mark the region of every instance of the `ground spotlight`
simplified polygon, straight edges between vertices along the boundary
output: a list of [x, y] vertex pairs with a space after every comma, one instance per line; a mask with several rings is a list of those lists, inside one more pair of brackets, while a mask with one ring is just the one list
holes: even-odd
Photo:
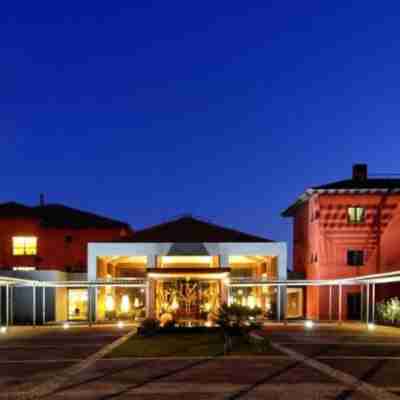
[[368, 330], [372, 331], [373, 330], [375, 329], [375, 324], [373, 323], [368, 323], [367, 326]]
[[124, 326], [124, 322], [123, 321], [119, 321], [117, 324], [118, 328], [123, 328]]
[[308, 321], [305, 321], [304, 326], [308, 329], [312, 329], [314, 325], [314, 322], [310, 320], [306, 320]]
[[63, 325], [63, 329], [69, 329], [70, 325], [69, 323], [65, 322]]
[[0, 328], [0, 333], [5, 334], [7, 331], [7, 327], [3, 326]]

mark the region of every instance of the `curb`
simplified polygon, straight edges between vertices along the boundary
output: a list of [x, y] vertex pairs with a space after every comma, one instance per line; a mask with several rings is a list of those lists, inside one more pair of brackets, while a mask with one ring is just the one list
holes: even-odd
[[106, 345], [98, 351], [80, 362], [72, 366], [65, 369], [58, 374], [52, 377], [48, 381], [39, 384], [31, 389], [24, 392], [16, 393], [9, 396], [18, 400], [27, 400], [36, 399], [48, 395], [62, 387], [67, 381], [92, 365], [97, 361], [125, 342], [137, 332], [137, 328], [133, 330], [114, 341]]

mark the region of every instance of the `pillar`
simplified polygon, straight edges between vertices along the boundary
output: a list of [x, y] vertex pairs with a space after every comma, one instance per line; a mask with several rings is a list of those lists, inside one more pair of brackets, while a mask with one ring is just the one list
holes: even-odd
[[45, 296], [46, 296], [45, 286], [43, 286], [42, 289], [42, 324], [45, 325], [46, 321], [46, 300]]
[[[278, 264], [278, 274], [277, 278], [281, 281], [287, 281], [287, 249], [285, 243], [279, 243]], [[276, 292], [279, 294], [277, 298], [277, 310], [279, 305], [280, 310], [279, 319], [286, 319], [287, 297], [287, 286], [286, 285], [282, 286], [279, 286], [279, 290]]]
[[372, 317], [371, 319], [372, 323], [375, 323], [375, 283], [373, 283], [372, 286], [372, 310], [371, 308]]
[[282, 304], [281, 299], [281, 287], [279, 284], [276, 289], [277, 289], [277, 294], [276, 292], [277, 297], [276, 301], [277, 307], [277, 320], [280, 321], [281, 321], [282, 316], [282, 312], [281, 308]]
[[35, 327], [36, 323], [36, 287], [34, 284], [32, 287], [32, 323]]
[[329, 321], [332, 321], [332, 287], [330, 284], [329, 289]]
[[369, 283], [367, 283], [366, 286], [366, 323], [369, 323], [370, 315], [370, 290]]
[[6, 326], [9, 326], [9, 316], [10, 312], [9, 301], [9, 285], [6, 285]]
[[339, 290], [338, 307], [338, 319], [340, 325], [342, 322], [342, 286], [343, 285], [339, 284]]

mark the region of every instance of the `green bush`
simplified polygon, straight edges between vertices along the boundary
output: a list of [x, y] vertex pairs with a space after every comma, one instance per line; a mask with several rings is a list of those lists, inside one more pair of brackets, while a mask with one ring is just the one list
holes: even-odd
[[398, 297], [394, 297], [384, 301], [380, 302], [376, 305], [376, 309], [377, 317], [378, 321], [385, 323], [396, 324], [396, 325], [400, 323], [400, 301]]
[[245, 335], [256, 326], [253, 322], [257, 316], [261, 314], [261, 309], [257, 307], [253, 309], [239, 304], [226, 305], [226, 303], [221, 305], [216, 315], [215, 322], [221, 327], [224, 337], [224, 353], [226, 354], [232, 350], [233, 343], [232, 338]]
[[142, 336], [152, 336], [156, 334], [159, 330], [160, 328], [160, 324], [159, 320], [152, 318], [147, 318], [142, 321], [142, 322], [139, 328], [138, 329], [138, 334]]

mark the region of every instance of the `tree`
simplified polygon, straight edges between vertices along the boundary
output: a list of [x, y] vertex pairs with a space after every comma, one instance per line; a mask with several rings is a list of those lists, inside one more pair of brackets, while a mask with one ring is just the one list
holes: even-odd
[[233, 344], [233, 337], [243, 336], [248, 328], [253, 324], [252, 320], [262, 313], [261, 309], [257, 307], [251, 308], [237, 304], [228, 305], [224, 302], [220, 307], [216, 315], [215, 322], [221, 327], [224, 337], [224, 353], [227, 354], [232, 350]]

